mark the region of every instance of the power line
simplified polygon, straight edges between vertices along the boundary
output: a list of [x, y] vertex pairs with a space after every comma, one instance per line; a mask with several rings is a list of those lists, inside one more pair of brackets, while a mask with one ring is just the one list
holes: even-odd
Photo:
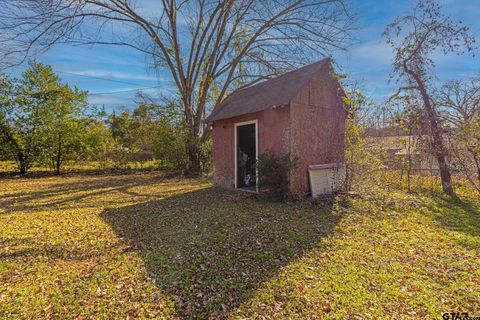
[[137, 91], [144, 90], [148, 89], [161, 88], [161, 86], [153, 86], [151, 87], [147, 87], [132, 89], [125, 90], [121, 90], [115, 91], [105, 92], [89, 93], [90, 96], [97, 95], [104, 95], [120, 93], [128, 92], [132, 92]]
[[[56, 72], [67, 74], [83, 77], [96, 79], [115, 82], [125, 84], [131, 85], [140, 86], [140, 84], [119, 80], [113, 79], [94, 76], [79, 74], [71, 72], [63, 71], [58, 71]], [[160, 86], [152, 86], [150, 87], [143, 87], [132, 89], [121, 90], [113, 91], [101, 92], [93, 93], [89, 93], [89, 96], [101, 95], [105, 95], [121, 93], [138, 91], [142, 90], [158, 88], [162, 87]]]
[[87, 75], [79, 74], [71, 72], [63, 71], [56, 71], [59, 73], [68, 74], [82, 77], [96, 79], [114, 82], [125, 84], [140, 86], [142, 86], [139, 84], [126, 81], [119, 80], [107, 78], [100, 77]]

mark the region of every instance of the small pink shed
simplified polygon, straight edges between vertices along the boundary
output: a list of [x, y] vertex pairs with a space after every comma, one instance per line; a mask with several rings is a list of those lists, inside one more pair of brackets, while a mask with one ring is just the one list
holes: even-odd
[[213, 148], [214, 184], [230, 188], [244, 188], [254, 190], [258, 188], [254, 179], [256, 175], [255, 164], [259, 155], [266, 151], [276, 154], [289, 153], [298, 159], [297, 168], [292, 174], [290, 189], [291, 193], [298, 196], [304, 196], [310, 194], [309, 173], [309, 166], [322, 164], [343, 163], [344, 157], [344, 140], [346, 112], [343, 106], [344, 93], [334, 74], [330, 59], [325, 59], [250, 87], [235, 91], [217, 107], [206, 120], [213, 125]]

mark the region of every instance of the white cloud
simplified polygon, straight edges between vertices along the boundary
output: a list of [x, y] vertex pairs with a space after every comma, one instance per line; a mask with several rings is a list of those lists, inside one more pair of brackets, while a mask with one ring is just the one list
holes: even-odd
[[381, 64], [391, 64], [393, 56], [392, 49], [390, 46], [380, 39], [379, 40], [375, 40], [364, 42], [358, 45], [353, 47], [349, 55], [353, 61], [353, 62], [358, 59], [364, 60], [370, 62], [374, 62], [376, 65]]
[[159, 79], [155, 76], [151, 76], [144, 74], [116, 71], [93, 70], [89, 70], [75, 71], [66, 70], [63, 72], [66, 72], [82, 76], [87, 76], [103, 78], [108, 79], [120, 79], [131, 80], [154, 81], [166, 81], [166, 79]]

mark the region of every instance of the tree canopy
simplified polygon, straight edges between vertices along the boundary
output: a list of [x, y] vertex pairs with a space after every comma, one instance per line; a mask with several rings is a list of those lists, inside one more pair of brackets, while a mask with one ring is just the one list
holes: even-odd
[[59, 77], [55, 74], [50, 66], [39, 63], [31, 62], [28, 69], [23, 73], [21, 79], [10, 79], [3, 75], [3, 91], [1, 95], [2, 103], [0, 107], [0, 124], [2, 128], [2, 139], [6, 142], [3, 146], [3, 152], [12, 156], [17, 163], [20, 172], [24, 174], [34, 163], [43, 163], [55, 168], [55, 172], [59, 173], [63, 161], [72, 154], [78, 145], [79, 137], [82, 133], [82, 127], [79, 120], [86, 107], [86, 92], [61, 84]]

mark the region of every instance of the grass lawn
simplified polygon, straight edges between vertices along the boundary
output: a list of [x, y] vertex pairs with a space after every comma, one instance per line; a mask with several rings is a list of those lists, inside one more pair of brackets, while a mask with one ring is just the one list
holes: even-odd
[[284, 204], [270, 203], [252, 196], [214, 188], [207, 181], [166, 178], [160, 173], [122, 175], [45, 177], [33, 179], [0, 179], [0, 318], [38, 319], [43, 318], [73, 319], [156, 318], [248, 318], [348, 319], [409, 318], [441, 319], [442, 313], [456, 311], [467, 312], [472, 316], [480, 316], [480, 201], [390, 192], [373, 197], [337, 198], [320, 203], [300, 202]]

